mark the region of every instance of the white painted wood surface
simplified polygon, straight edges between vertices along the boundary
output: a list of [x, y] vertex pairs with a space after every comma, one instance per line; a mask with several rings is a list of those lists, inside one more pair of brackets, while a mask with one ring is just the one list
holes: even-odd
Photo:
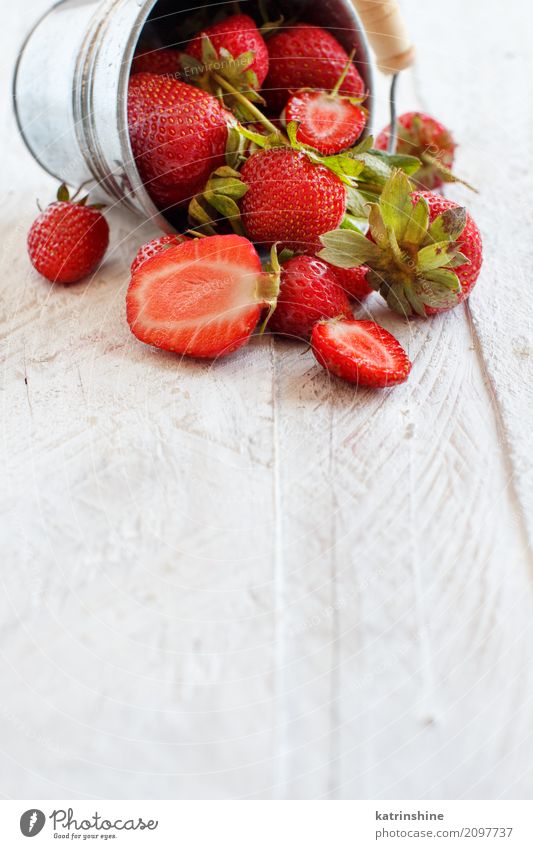
[[[522, 0], [503, 6], [493, 0], [448, 1], [443, 22], [435, 5], [408, 0], [402, 5], [420, 52], [417, 69], [401, 81], [400, 109], [425, 107], [451, 125], [461, 143], [457, 169], [483, 190], [478, 197], [453, 187], [448, 194], [467, 201], [484, 232], [487, 261], [471, 305], [443, 318], [407, 326], [372, 301], [369, 309], [407, 345], [415, 364], [409, 385], [376, 395], [333, 382], [300, 349], [264, 339], [225, 363], [200, 365], [144, 348], [130, 335], [123, 315], [130, 256], [152, 231], [120, 212], [111, 213], [113, 247], [98, 279], [70, 289], [52, 289], [29, 268], [24, 235], [35, 213], [35, 198], [49, 199], [54, 183], [33, 163], [16, 134], [7, 96], [2, 99], [0, 333], [2, 586], [1, 599], [0, 794], [5, 797], [218, 798], [530, 798], [533, 791], [532, 402], [531, 211], [531, 4]], [[23, 9], [7, 5], [1, 34], [2, 82], [8, 86], [17, 45], [46, 0], [28, 0]], [[381, 121], [386, 117], [386, 88], [381, 85]]]

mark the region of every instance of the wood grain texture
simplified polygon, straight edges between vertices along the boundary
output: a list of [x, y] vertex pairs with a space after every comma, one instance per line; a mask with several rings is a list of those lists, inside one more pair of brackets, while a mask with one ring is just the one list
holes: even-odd
[[[532, 14], [525, 0], [501, 16], [495, 2], [449, 0], [446, 16], [462, 25], [438, 29], [433, 6], [408, 0], [401, 4], [419, 56], [415, 70], [400, 81], [400, 109], [425, 107], [451, 125], [461, 143], [457, 169], [483, 190], [478, 197], [450, 187], [449, 194], [468, 203], [484, 232], [487, 262], [470, 306], [429, 322], [402, 323], [372, 298], [366, 309], [404, 342], [415, 363], [410, 384], [385, 393], [358, 392], [327, 377], [300, 348], [264, 338], [225, 363], [200, 366], [145, 348], [131, 337], [124, 319], [124, 294], [132, 253], [153, 231], [116, 209], [110, 215], [114, 244], [98, 278], [70, 289], [52, 289], [31, 270], [25, 255], [25, 233], [35, 213], [34, 198], [48, 199], [54, 186], [24, 151], [5, 100], [1, 112], [11, 140], [2, 160], [2, 272], [0, 283], [1, 526], [3, 558], [1, 596], [0, 794], [6, 797], [215, 798], [531, 798], [533, 688], [531, 402], [532, 308], [526, 292], [532, 239], [526, 215], [531, 188], [531, 128], [526, 86], [531, 74], [525, 19]], [[10, 8], [2, 34], [2, 81], [9, 79], [15, 50], [31, 17], [48, 4], [31, 0], [24, 21]], [[386, 83], [377, 91], [382, 124], [386, 119]]]

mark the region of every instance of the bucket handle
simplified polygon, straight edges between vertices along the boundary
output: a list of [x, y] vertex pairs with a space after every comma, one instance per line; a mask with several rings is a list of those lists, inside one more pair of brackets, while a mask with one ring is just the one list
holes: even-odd
[[414, 61], [415, 50], [402, 17], [397, 0], [352, 0], [360, 17], [367, 34], [370, 43], [375, 53], [378, 66], [384, 73], [395, 74], [409, 67]]

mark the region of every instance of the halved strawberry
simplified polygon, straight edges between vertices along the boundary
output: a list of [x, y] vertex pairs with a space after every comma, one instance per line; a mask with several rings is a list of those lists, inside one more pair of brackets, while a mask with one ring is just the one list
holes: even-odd
[[[300, 143], [311, 146], [325, 156], [334, 155], [355, 145], [366, 125], [367, 112], [360, 104], [360, 99], [340, 95], [335, 88], [331, 93], [304, 89], [291, 96], [285, 109], [284, 118], [287, 124], [294, 122], [298, 123], [297, 139]], [[340, 89], [343, 79], [341, 77], [338, 84]]]
[[256, 327], [264, 307], [274, 308], [279, 284], [277, 275], [263, 272], [259, 257], [251, 241], [236, 235], [226, 235], [188, 241], [164, 251], [143, 263], [132, 277], [127, 294], [127, 319], [133, 333], [141, 341], [162, 349], [197, 357], [212, 358], [229, 354], [245, 344]]
[[363, 386], [381, 388], [402, 383], [406, 381], [411, 369], [411, 363], [406, 353], [395, 337], [379, 325], [371, 321], [341, 321], [331, 320], [315, 324], [311, 338], [312, 348], [318, 362], [331, 373], [348, 381]]

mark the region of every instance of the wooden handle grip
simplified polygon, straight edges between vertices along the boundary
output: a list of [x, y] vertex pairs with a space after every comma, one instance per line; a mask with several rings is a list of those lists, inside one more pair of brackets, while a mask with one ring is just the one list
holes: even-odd
[[398, 6], [397, 0], [352, 0], [359, 14], [376, 57], [379, 68], [386, 73], [393, 74], [408, 67], [413, 63], [415, 51]]

